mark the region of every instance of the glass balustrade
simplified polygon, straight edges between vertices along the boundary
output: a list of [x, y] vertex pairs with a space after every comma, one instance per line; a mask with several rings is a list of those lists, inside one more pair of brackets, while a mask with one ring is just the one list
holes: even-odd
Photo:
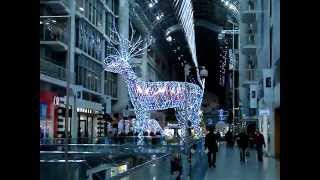
[[[134, 144], [68, 144], [69, 150], [67, 155], [68, 159], [68, 179], [169, 179], [176, 175], [171, 171], [172, 165], [172, 161], [174, 157], [179, 156], [182, 169], [181, 179], [186, 179], [191, 173], [191, 179], [203, 178], [206, 170], [204, 163], [206, 162], [206, 156], [203, 149], [203, 140], [193, 141], [190, 146], [172, 145], [157, 145], [147, 144], [142, 146], [138, 146]], [[64, 149], [58, 150], [51, 149], [51, 151], [40, 151], [40, 159], [41, 179], [66, 179], [66, 165]], [[193, 146], [193, 150], [187, 152], [191, 152], [191, 161], [189, 161], [189, 153], [186, 153], [185, 149], [189, 149]], [[63, 147], [63, 144], [50, 144], [53, 145]]]
[[66, 71], [64, 67], [57, 65], [50, 60], [46, 58], [40, 58], [40, 73], [44, 74], [48, 76], [53, 77], [57, 79], [64, 80], [65, 82], [66, 78]]

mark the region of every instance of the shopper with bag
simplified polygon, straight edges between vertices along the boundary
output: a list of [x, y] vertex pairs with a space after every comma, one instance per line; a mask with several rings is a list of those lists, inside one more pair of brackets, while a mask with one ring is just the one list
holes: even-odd
[[218, 152], [217, 137], [214, 133], [214, 127], [209, 129], [209, 133], [206, 135], [205, 140], [205, 146], [208, 157], [208, 160], [209, 168], [211, 168], [211, 166], [216, 167], [216, 152]]
[[246, 152], [247, 147], [248, 149], [249, 142], [249, 138], [245, 130], [246, 129], [242, 129], [241, 133], [239, 135], [239, 144], [238, 144], [240, 151], [240, 162], [245, 162]]

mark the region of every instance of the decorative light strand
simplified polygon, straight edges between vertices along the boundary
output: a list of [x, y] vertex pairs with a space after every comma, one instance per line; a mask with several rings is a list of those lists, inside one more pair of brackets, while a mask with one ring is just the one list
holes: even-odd
[[182, 25], [189, 47], [191, 53], [192, 59], [196, 68], [197, 77], [198, 83], [199, 81], [201, 85], [203, 89], [204, 87], [204, 82], [200, 80], [200, 77], [198, 67], [197, 56], [196, 52], [195, 35], [194, 27], [193, 12], [192, 1], [190, 0], [173, 0], [173, 5], [179, 20]]

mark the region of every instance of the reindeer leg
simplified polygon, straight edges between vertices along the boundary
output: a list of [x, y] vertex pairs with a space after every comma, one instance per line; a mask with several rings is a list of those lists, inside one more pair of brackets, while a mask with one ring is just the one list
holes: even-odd
[[178, 121], [179, 126], [181, 129], [181, 133], [180, 144], [183, 144], [185, 140], [185, 122], [186, 122], [185, 120], [186, 114], [185, 110], [175, 109], [176, 117]]
[[193, 117], [192, 121], [192, 125], [195, 131], [197, 137], [200, 137], [201, 133], [201, 129], [200, 124], [201, 121], [199, 113], [201, 105], [201, 102], [200, 102], [195, 99], [194, 103], [195, 102], [196, 102], [194, 107], [192, 111], [193, 114], [192, 119]]
[[135, 111], [137, 117], [138, 125], [139, 123], [138, 132], [139, 132], [138, 136], [138, 140], [137, 145], [143, 145], [144, 143], [143, 133], [145, 128], [143, 124], [147, 121], [149, 117], [150, 119], [150, 113], [142, 110], [139, 110]]
[[198, 110], [194, 111], [193, 112], [193, 116], [191, 116], [195, 119], [192, 120], [192, 127], [194, 128], [196, 136], [199, 137], [200, 137], [201, 133], [200, 121], [201, 121]]

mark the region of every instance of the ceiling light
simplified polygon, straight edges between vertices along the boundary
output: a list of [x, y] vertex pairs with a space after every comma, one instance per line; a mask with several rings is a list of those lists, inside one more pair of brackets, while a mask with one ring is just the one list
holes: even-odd
[[159, 22], [160, 19], [160, 16], [158, 15], [157, 14], [156, 18]]
[[152, 8], [154, 6], [153, 3], [149, 3], [148, 7], [149, 5], [149, 8]]
[[229, 5], [229, 1], [226, 1], [225, 4], [227, 7]]
[[53, 23], [56, 23], [56, 20], [52, 20]]
[[172, 41], [172, 37], [171, 36], [167, 36], [166, 39], [169, 43], [170, 42]]
[[40, 24], [43, 24], [42, 20], [41, 22], [40, 20]]
[[79, 9], [80, 11], [84, 11], [84, 8], [83, 7], [79, 7]]

